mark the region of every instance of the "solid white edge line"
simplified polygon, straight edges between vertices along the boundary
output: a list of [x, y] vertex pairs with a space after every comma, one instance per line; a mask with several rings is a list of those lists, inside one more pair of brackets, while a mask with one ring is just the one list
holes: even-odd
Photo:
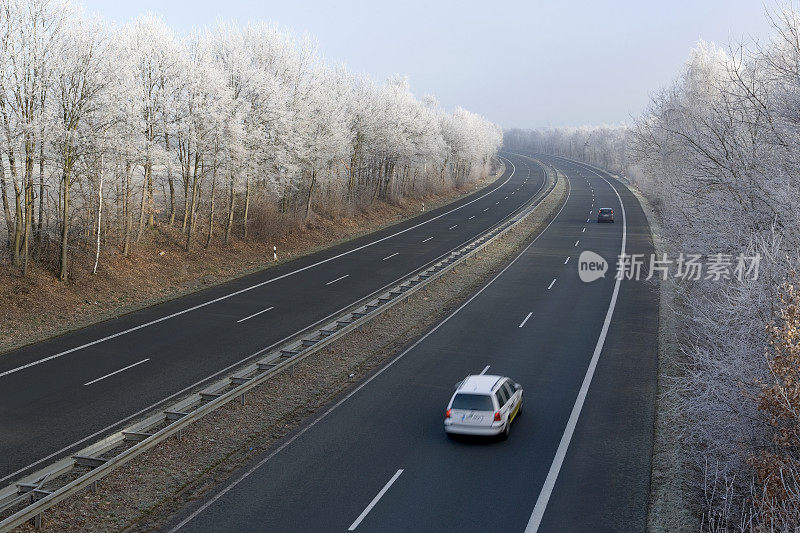
[[486, 365], [480, 373], [479, 375], [484, 375], [486, 372], [490, 367], [490, 365]]
[[238, 322], [236, 323], [240, 323], [254, 317], [271, 310], [275, 308], [274, 307], [270, 307], [265, 309], [246, 317], [236, 321]]
[[134, 367], [146, 362], [150, 360], [150, 358], [145, 359], [105, 375], [82, 385], [87, 386], [95, 383], [122, 372], [126, 370]]
[[330, 285], [348, 277], [349, 277], [349, 274], [347, 274], [340, 277], [326, 283], [326, 285]]
[[403, 472], [403, 469], [399, 469], [386, 484], [359, 516], [348, 529], [348, 531], [354, 531], [362, 521], [388, 490], [391, 486]]
[[524, 327], [527, 322], [531, 317], [532, 316], [532, 312], [529, 312], [522, 322], [520, 324], [518, 327], [520, 328]]
[[388, 260], [389, 259], [400, 254], [398, 253], [400, 252], [396, 252], [382, 259], [382, 261]]
[[229, 484], [212, 498], [173, 528], [167, 533], [175, 533], [212, 505], [219, 499], [290, 445], [296, 440], [323, 420], [332, 412], [391, 367], [398, 361], [415, 348], [466, 307], [489, 287], [526, 253], [558, 218], [570, 199], [571, 189], [569, 178], [565, 176], [568, 184], [568, 194], [564, 203], [558, 212], [539, 234], [512, 260], [488, 282], [465, 302], [405, 350], [363, 382], [357, 387], [302, 429], [295, 434], [271, 453]]
[[[559, 473], [568, 449], [596, 368], [613, 315], [618, 295], [621, 280], [617, 279], [615, 283], [608, 309], [597, 343], [580, 389], [546, 479], [537, 500], [530, 519], [525, 530], [526, 533], [536, 533], [540, 525]], [[624, 256], [626, 248], [626, 218], [624, 205], [619, 194], [614, 186], [603, 176], [591, 170], [610, 186], [619, 200], [623, 217], [623, 230], [620, 256]]]
[[274, 282], [358, 251], [429, 223], [474, 203], [493, 193], [508, 183], [517, 170], [510, 159], [504, 157], [512, 167], [512, 172], [506, 180], [495, 188], [472, 200], [441, 214], [405, 229], [355, 248], [298, 269], [214, 299], [128, 329], [116, 333], [55, 354], [0, 373], [0, 378], [83, 349], [155, 324], [204, 307]]

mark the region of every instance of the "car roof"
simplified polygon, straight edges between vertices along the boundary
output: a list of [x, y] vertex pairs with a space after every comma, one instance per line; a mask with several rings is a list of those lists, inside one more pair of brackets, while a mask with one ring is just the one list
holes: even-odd
[[457, 392], [478, 393], [491, 393], [497, 383], [504, 379], [503, 376], [493, 375], [470, 375], [465, 378], [458, 387]]

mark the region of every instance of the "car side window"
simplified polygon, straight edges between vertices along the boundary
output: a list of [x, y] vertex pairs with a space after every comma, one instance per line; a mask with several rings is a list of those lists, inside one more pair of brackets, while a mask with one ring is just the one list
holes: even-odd
[[496, 392], [496, 394], [498, 401], [499, 406], [501, 407], [506, 404], [509, 398], [509, 397], [506, 390], [501, 386]]
[[515, 391], [515, 389], [511, 381], [506, 381], [503, 386], [507, 391], [508, 398], [510, 398], [514, 395]]

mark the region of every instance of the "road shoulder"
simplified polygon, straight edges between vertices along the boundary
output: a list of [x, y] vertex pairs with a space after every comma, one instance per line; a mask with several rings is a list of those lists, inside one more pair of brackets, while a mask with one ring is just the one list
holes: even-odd
[[[677, 323], [674, 313], [676, 291], [670, 280], [660, 283], [659, 303], [658, 362], [658, 382], [649, 505], [647, 530], [655, 533], [692, 530], [696, 522], [691, 512], [692, 506], [687, 499], [684, 484], [686, 463], [684, 459], [679, 436], [674, 421], [679, 414], [674, 397], [669, 386], [671, 378], [681, 371], [680, 349], [677, 340]], [[637, 197], [650, 225], [656, 255], [671, 254], [663, 235], [663, 229], [653, 207], [633, 184], [627, 187]]]

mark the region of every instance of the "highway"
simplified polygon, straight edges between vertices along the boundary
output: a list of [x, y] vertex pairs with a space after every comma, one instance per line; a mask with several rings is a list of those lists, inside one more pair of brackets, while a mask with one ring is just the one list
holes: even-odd
[[[639, 531], [646, 530], [656, 387], [658, 311], [658, 282], [613, 279], [619, 253], [653, 254], [650, 230], [638, 200], [620, 183], [581, 164], [549, 157], [569, 177], [569, 196], [563, 208], [537, 239], [472, 298], [407, 349], [242, 472], [173, 519], [166, 530], [191, 532], [236, 531]], [[443, 413], [455, 383], [488, 367], [487, 374], [509, 375], [524, 387], [524, 412], [514, 424], [509, 440], [447, 439], [442, 426]], [[610, 265], [607, 276], [586, 284], [578, 278], [577, 259], [584, 249], [599, 253]], [[614, 207], [616, 223], [596, 224], [597, 208]]]
[[0, 482], [6, 483], [69, 454], [208, 381], [223, 375], [241, 362], [256, 357], [282, 341], [296, 335], [370, 295], [423, 268], [492, 227], [543, 193], [544, 171], [526, 158], [508, 155], [505, 173], [493, 184], [454, 203], [365, 236], [240, 279], [23, 348], [0, 356]]

